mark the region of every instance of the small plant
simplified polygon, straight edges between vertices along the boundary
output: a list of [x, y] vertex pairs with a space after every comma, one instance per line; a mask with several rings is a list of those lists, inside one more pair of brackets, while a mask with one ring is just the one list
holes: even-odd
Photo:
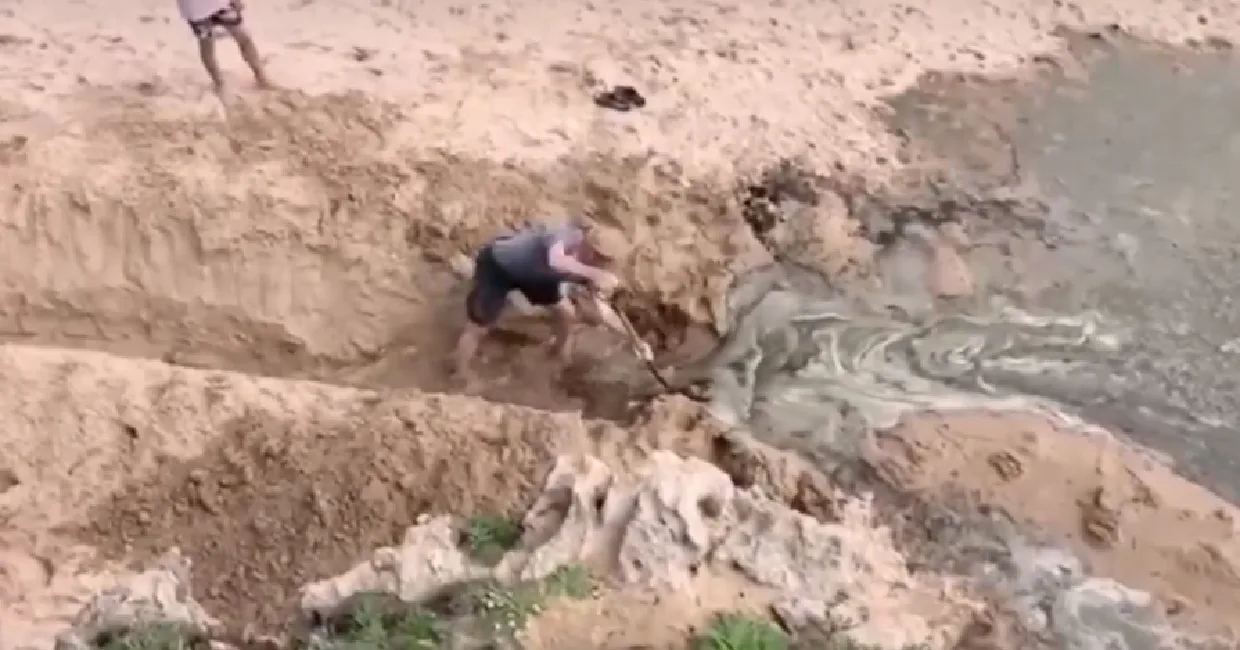
[[124, 632], [101, 635], [94, 645], [103, 650], [195, 650], [208, 644], [200, 636], [181, 623], [162, 622], [126, 630]]
[[471, 557], [480, 562], [490, 565], [497, 563], [507, 551], [515, 547], [521, 538], [521, 526], [510, 518], [500, 515], [482, 514], [470, 517], [466, 526], [464, 544]]
[[436, 648], [442, 643], [443, 639], [440, 623], [435, 615], [418, 607], [406, 606], [395, 607], [386, 594], [366, 595], [359, 599], [345, 624], [334, 639], [341, 650], [414, 650]]
[[789, 650], [788, 637], [773, 623], [764, 619], [738, 614], [723, 614], [718, 616], [711, 626], [694, 640], [693, 650]]
[[[880, 646], [875, 645], [863, 644], [847, 636], [835, 636], [824, 644], [826, 645], [808, 646], [804, 650], [883, 650]], [[921, 644], [912, 644], [902, 648], [902, 650], [929, 650], [928, 646]]]
[[574, 564], [559, 567], [544, 579], [546, 595], [553, 597], [566, 597], [576, 599], [583, 599], [588, 598], [596, 594], [596, 587], [588, 571], [581, 565]]
[[540, 585], [536, 583], [524, 583], [510, 586], [495, 582], [490, 582], [478, 586], [473, 595], [473, 608], [480, 621], [486, 625], [488, 632], [502, 634], [506, 636], [514, 635], [522, 629], [529, 618], [541, 612], [544, 593]]

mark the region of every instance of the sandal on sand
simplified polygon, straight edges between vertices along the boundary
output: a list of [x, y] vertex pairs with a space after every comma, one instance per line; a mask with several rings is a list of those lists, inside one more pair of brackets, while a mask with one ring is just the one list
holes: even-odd
[[630, 86], [615, 86], [612, 90], [601, 93], [594, 98], [594, 102], [597, 106], [621, 112], [626, 112], [635, 108], [643, 108], [646, 104], [646, 100], [637, 90]]
[[646, 100], [636, 89], [630, 86], [615, 86], [611, 93], [619, 100], [623, 102], [628, 103], [631, 107], [642, 108], [646, 105]]
[[609, 109], [621, 112], [625, 112], [631, 109], [630, 105], [616, 97], [613, 92], [609, 91], [595, 95], [594, 101], [595, 105], [601, 108]]

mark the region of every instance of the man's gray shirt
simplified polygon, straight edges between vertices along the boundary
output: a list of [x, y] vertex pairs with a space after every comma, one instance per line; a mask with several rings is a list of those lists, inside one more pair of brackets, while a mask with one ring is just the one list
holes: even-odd
[[554, 270], [549, 263], [549, 250], [558, 242], [562, 242], [570, 253], [583, 242], [584, 232], [580, 227], [571, 223], [534, 226], [497, 239], [491, 245], [491, 250], [497, 264], [517, 283], [578, 282], [582, 279]]

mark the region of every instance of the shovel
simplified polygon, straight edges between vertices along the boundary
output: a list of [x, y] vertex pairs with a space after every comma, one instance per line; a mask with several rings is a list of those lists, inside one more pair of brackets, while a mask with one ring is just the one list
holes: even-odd
[[623, 327], [633, 352], [643, 361], [650, 373], [666, 393], [677, 393], [695, 401], [706, 401], [705, 397], [688, 387], [679, 389], [672, 385], [661, 373], [655, 363], [653, 357], [642, 353], [644, 342], [623, 311], [616, 306], [614, 302], [594, 292], [593, 298], [601, 304], [610, 308]]

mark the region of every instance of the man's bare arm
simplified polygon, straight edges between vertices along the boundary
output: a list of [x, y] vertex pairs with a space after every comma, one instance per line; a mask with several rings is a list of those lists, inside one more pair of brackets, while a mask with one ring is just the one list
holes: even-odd
[[605, 300], [591, 292], [590, 298], [593, 302], [599, 316], [605, 326], [614, 332], [627, 337], [628, 335], [628, 330], [613, 307]]
[[631, 331], [623, 318], [608, 301], [595, 294], [591, 293], [590, 297], [599, 316], [605, 326], [626, 339], [634, 346], [634, 350], [641, 359], [649, 361], [653, 358], [653, 353], [649, 345], [639, 337], [635, 331]]
[[549, 249], [549, 265], [557, 271], [580, 278], [594, 284], [598, 283], [603, 273], [600, 269], [584, 264], [568, 253], [563, 241], [558, 241]]

